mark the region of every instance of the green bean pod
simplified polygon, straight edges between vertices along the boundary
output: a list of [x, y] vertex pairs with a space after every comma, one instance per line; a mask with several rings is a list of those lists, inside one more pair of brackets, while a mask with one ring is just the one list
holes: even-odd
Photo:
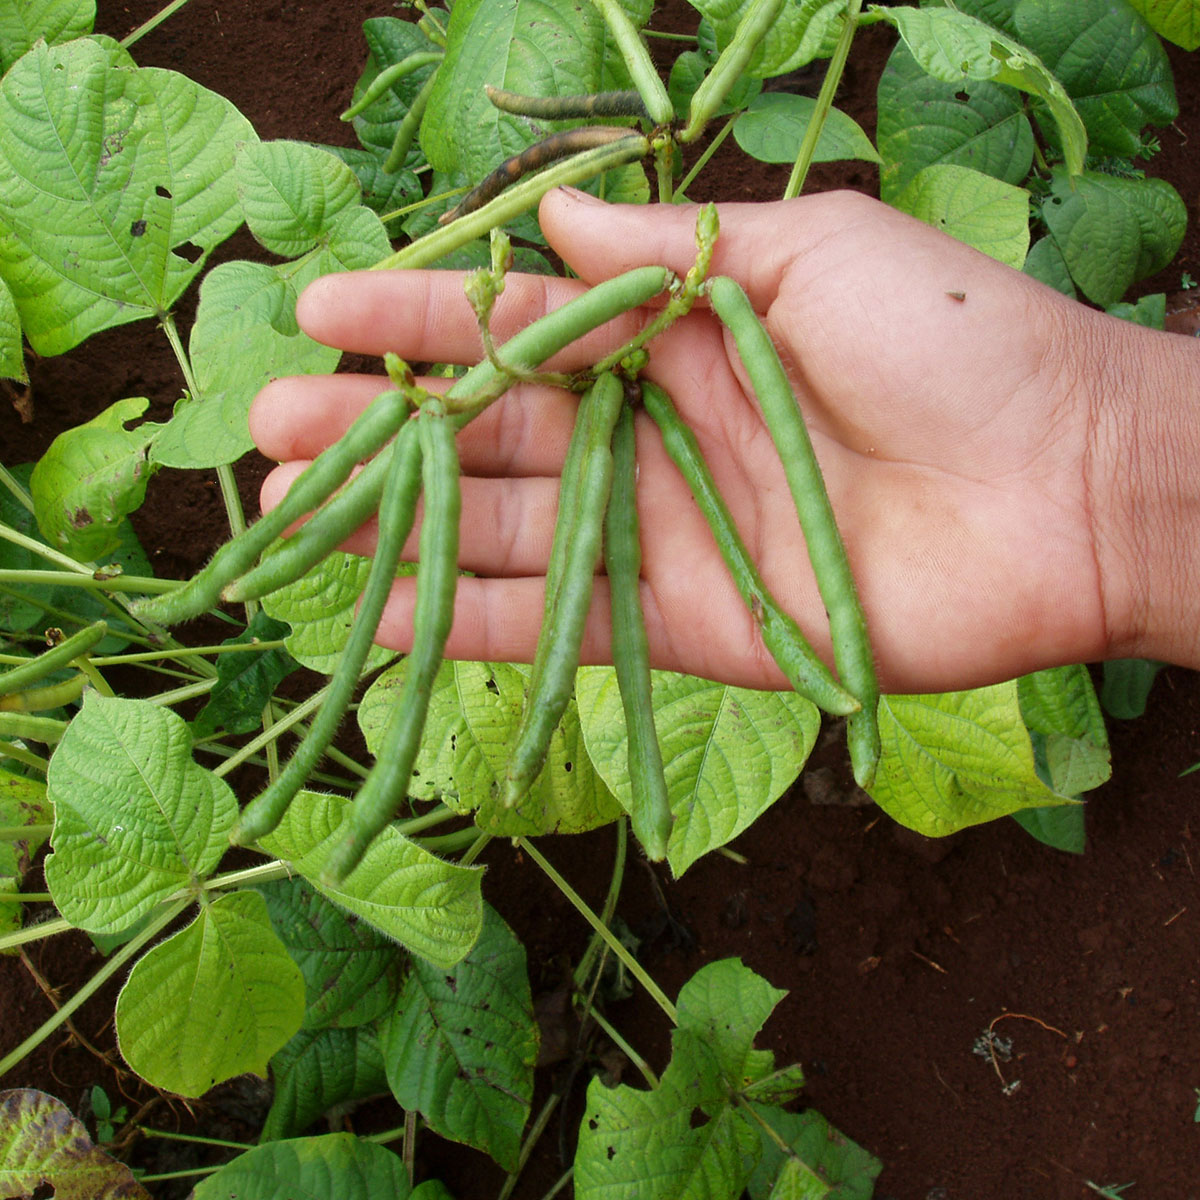
[[434, 71], [422, 85], [410, 107], [398, 126], [392, 145], [382, 167], [384, 173], [395, 173], [403, 167], [409, 151], [418, 133], [423, 117], [437, 80], [438, 72]]
[[642, 393], [644, 408], [659, 427], [666, 451], [687, 482], [697, 506], [706, 519], [727, 568], [760, 631], [763, 642], [795, 691], [832, 715], [844, 716], [859, 711], [860, 702], [840, 685], [810, 645], [793, 619], [783, 610], [763, 582], [727, 508], [690, 428], [685, 424], [666, 392], [655, 385], [643, 380]]
[[379, 539], [349, 638], [339, 658], [324, 702], [308, 731], [278, 776], [243, 809], [229, 837], [234, 844], [247, 845], [274, 831], [289, 806], [327, 750], [352, 699], [378, 627], [415, 514], [421, 481], [421, 446], [415, 422], [409, 422], [397, 438], [391, 467], [379, 507]]
[[444, 52], [440, 51], [415, 52], [380, 72], [370, 83], [359, 98], [346, 110], [340, 115], [339, 120], [347, 122], [360, 114], [382, 96], [393, 88], [399, 80], [425, 67], [440, 63], [444, 57]]
[[641, 96], [650, 119], [657, 125], [667, 125], [675, 119], [674, 106], [649, 53], [643, 38], [619, 0], [593, 0], [594, 5], [601, 13], [623, 59], [631, 79]]
[[866, 623], [846, 552], [801, 411], [777, 352], [744, 291], [733, 279], [717, 276], [707, 285], [713, 310], [731, 332], [780, 457], [804, 536], [819, 590], [829, 616], [835, 662], [844, 685], [862, 707], [848, 718], [847, 736], [856, 782], [866, 790], [872, 784], [881, 749], [877, 712], [880, 693]]
[[691, 142], [700, 136], [742, 74], [758, 46], [775, 21], [787, 0], [754, 0], [745, 12], [732, 38], [691, 98], [687, 125], [677, 137], [681, 143]]
[[77, 672], [64, 681], [0, 695], [0, 712], [15, 712], [34, 713], [58, 708], [78, 700], [88, 679], [83, 673]]
[[262, 554], [289, 526], [315, 509], [344, 482], [358, 463], [374, 454], [394, 435], [408, 415], [410, 404], [402, 392], [390, 391], [377, 396], [340, 439], [325, 450], [298, 476], [278, 505], [242, 532], [219, 548], [206, 567], [179, 589], [137, 601], [130, 608], [139, 619], [170, 625], [199, 615], [220, 604], [222, 588], [252, 568]]
[[544, 766], [552, 736], [573, 693], [574, 680], [602, 542], [603, 519], [613, 479], [612, 433], [624, 399], [622, 382], [612, 373], [603, 373], [581, 400], [577, 421], [586, 422], [586, 441], [582, 456], [575, 513], [570, 530], [559, 584], [550, 622], [543, 625], [535, 658], [536, 687], [530, 686], [506, 772], [502, 798], [505, 805], [512, 808], [523, 798]]
[[0, 711], [0, 739], [8, 740], [34, 741], [50, 745], [57, 744], [65, 733], [69, 725], [68, 721], [34, 715], [22, 712], [12, 712]]
[[586, 125], [549, 135], [504, 161], [463, 197], [456, 207], [439, 217], [440, 224], [447, 224], [478, 210], [527, 175], [568, 156], [606, 147], [629, 138], [632, 131], [627, 127]]
[[457, 564], [461, 499], [455, 429], [439, 400], [425, 403], [417, 421], [422, 455], [422, 477], [425, 505], [420, 540], [413, 646], [408, 658], [403, 692], [389, 719], [374, 765], [343, 824], [343, 837], [333, 848], [322, 872], [322, 882], [336, 887], [361, 860], [371, 841], [390, 823], [406, 795], [425, 724], [433, 682], [439, 668], [452, 623], [458, 572]]
[[244, 602], [258, 599], [300, 578], [340, 545], [354, 531], [377, 512], [394, 459], [394, 446], [387, 446], [366, 463], [362, 470], [315, 512], [301, 527], [255, 567], [233, 581], [222, 590], [221, 597], [228, 602]]
[[500, 347], [497, 355], [507, 369], [501, 369], [489, 362], [480, 363], [469, 371], [450, 388], [445, 397], [446, 407], [460, 426], [475, 416], [512, 386], [515, 373], [531, 372], [568, 345], [612, 319], [647, 302], [663, 290], [672, 274], [663, 266], [640, 267], [600, 283], [524, 328]]
[[611, 592], [612, 653], [627, 729], [627, 753], [631, 792], [630, 816], [633, 830], [651, 862], [665, 859], [674, 821], [668, 793], [653, 711], [649, 651], [640, 594], [641, 553], [636, 488], [637, 471], [634, 411], [627, 403], [622, 410], [612, 437], [613, 479], [604, 525], [604, 561]]
[[64, 669], [75, 659], [87, 653], [107, 635], [108, 627], [104, 621], [97, 621], [63, 640], [34, 658], [0, 675], [0, 697], [19, 692], [57, 670]]
[[510, 114], [545, 120], [632, 117], [648, 119], [649, 115], [644, 102], [636, 89], [550, 97], [529, 96], [485, 85], [487, 97], [494, 107]]

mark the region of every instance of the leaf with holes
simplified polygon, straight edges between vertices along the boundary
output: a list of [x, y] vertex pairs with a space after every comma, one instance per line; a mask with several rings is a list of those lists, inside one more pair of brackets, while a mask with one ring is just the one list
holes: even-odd
[[450, 972], [416, 961], [392, 1016], [383, 1029], [383, 1051], [389, 1085], [403, 1108], [421, 1113], [431, 1128], [442, 1136], [483, 1150], [509, 1171], [516, 1169], [522, 1132], [529, 1114], [538, 1041], [523, 947], [494, 910], [485, 905], [482, 934], [472, 952]]
[[0, 270], [11, 287], [28, 341], [39, 354], [60, 354], [101, 329], [166, 313], [202, 267], [209, 252], [242, 223], [232, 173], [235, 144], [255, 139], [254, 130], [232, 104], [176, 72], [138, 67], [124, 50], [108, 38], [83, 38], [53, 48], [40, 42], [13, 66], [0, 84]]
[[50, 1188], [56, 1200], [150, 1200], [149, 1194], [137, 1181], [129, 1168], [93, 1145], [83, 1124], [57, 1098], [31, 1088], [0, 1092], [0, 1197], [24, 1197], [47, 1194], [43, 1189]]

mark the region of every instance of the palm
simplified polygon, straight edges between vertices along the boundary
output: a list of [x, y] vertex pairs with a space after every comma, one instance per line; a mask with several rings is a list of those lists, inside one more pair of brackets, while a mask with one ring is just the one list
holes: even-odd
[[[1058, 396], [1043, 366], [1055, 320], [1054, 297], [1017, 275], [888, 210], [853, 201], [832, 236], [790, 244], [763, 205], [725, 210], [715, 269], [738, 276], [762, 313], [797, 387], [864, 602], [883, 684], [890, 690], [931, 690], [982, 683], [1043, 664], [1050, 648], [1076, 642], [1084, 659], [1102, 633], [1095, 594], [1059, 589], [1055, 581], [1088, 578], [1091, 552], [1082, 484], [1088, 414], [1077, 396]], [[542, 580], [556, 505], [557, 472], [573, 420], [574, 399], [548, 388], [524, 387], [489, 410], [459, 437], [465, 472], [462, 565], [479, 576], [462, 582], [448, 653], [459, 658], [529, 659], [540, 623]], [[828, 658], [827, 624], [774, 447], [745, 386], [734, 346], [710, 313], [698, 309], [655, 342], [648, 374], [667, 388], [692, 429], [764, 580]], [[647, 623], [655, 665], [749, 686], [781, 686], [782, 678], [759, 644], [709, 533], [647, 417], [639, 417], [639, 494]], [[324, 280], [301, 314], [314, 336], [366, 353], [392, 349], [412, 359], [467, 360], [477, 353], [475, 330], [457, 282], [415, 273], [409, 276]], [[612, 228], [590, 242], [560, 199], [543, 209], [543, 225], [561, 253], [589, 283], [648, 260], [684, 268], [692, 255], [686, 213], [601, 210]], [[291, 408], [264, 399], [256, 411], [256, 435], [265, 451], [280, 459], [311, 457], [376, 389], [375, 381], [341, 376], [334, 384], [283, 381]], [[563, 300], [571, 285], [512, 279], [497, 315], [500, 336]], [[383, 639], [403, 649], [410, 637], [411, 587], [401, 587], [380, 631]], [[606, 591], [601, 580], [584, 648], [585, 660], [606, 661], [608, 653]], [[609, 331], [578, 348], [565, 366], [583, 365], [618, 336]], [[284, 468], [267, 487], [267, 502], [295, 471]], [[369, 529], [353, 548], [370, 550]], [[424, 322], [396, 318], [423, 311]]]

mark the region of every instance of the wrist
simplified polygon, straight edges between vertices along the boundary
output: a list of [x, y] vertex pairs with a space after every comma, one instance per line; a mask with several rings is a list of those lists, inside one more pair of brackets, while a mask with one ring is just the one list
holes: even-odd
[[1089, 350], [1106, 368], [1098, 374], [1090, 402], [1091, 430], [1085, 480], [1091, 502], [1092, 534], [1105, 621], [1106, 658], [1143, 657], [1200, 668], [1200, 347], [1192, 340], [1098, 317]]

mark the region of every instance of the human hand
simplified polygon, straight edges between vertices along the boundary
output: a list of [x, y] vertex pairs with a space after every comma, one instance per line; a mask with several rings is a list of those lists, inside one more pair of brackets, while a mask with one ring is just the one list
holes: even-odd
[[[1148, 632], [1133, 561], [1142, 553], [1123, 474], [1132, 470], [1125, 403], [1113, 403], [1113, 389], [1142, 387], [1145, 366], [1165, 353], [1153, 336], [1079, 305], [912, 219], [856, 194], [840, 193], [775, 204], [724, 205], [713, 273], [731, 274], [747, 291], [793, 377], [859, 587], [884, 689], [929, 692], [975, 686], [1050, 665], [1139, 652]], [[460, 564], [475, 575], [460, 582], [448, 658], [529, 661], [536, 642], [561, 468], [577, 400], [554, 388], [522, 384], [459, 434], [464, 496]], [[667, 389], [696, 437], [767, 585], [830, 661], [827, 624], [783, 474], [731, 340], [711, 314], [699, 307], [653, 342], [648, 375]], [[746, 686], [786, 687], [733, 585], [708, 530], [647, 417], [638, 418], [644, 609], [654, 665]], [[411, 361], [475, 362], [481, 355], [475, 319], [457, 273], [415, 271], [327, 276], [309, 287], [297, 311], [302, 326], [318, 340], [374, 356], [390, 349]], [[644, 263], [663, 263], [682, 275], [694, 257], [694, 211], [684, 208], [606, 206], [573, 192], [547, 195], [540, 213], [544, 233], [584, 282], [510, 275], [492, 321], [498, 341], [599, 280]], [[250, 419], [262, 452], [285, 463], [264, 484], [263, 505], [269, 508], [306, 461], [337, 437], [381, 388], [377, 377], [347, 375], [278, 380], [260, 394]], [[548, 365], [557, 369], [581, 368], [627, 338], [644, 317], [634, 314], [592, 335]], [[400, 650], [409, 647], [414, 587], [397, 582], [378, 639]], [[583, 647], [583, 662], [609, 662], [608, 596], [600, 579]], [[367, 526], [346, 547], [369, 554], [375, 533]]]

